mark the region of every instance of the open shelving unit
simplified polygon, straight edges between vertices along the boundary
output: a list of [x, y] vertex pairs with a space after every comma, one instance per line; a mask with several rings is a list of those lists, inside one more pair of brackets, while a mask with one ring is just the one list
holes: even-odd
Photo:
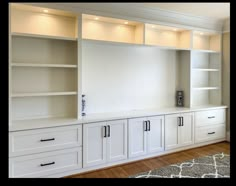
[[11, 106], [11, 124], [17, 124], [19, 120], [20, 122], [35, 121], [44, 121], [45, 124], [49, 120], [53, 120], [57, 121], [61, 118], [74, 119], [78, 118], [77, 112], [78, 108], [78, 96], [80, 96], [80, 92], [78, 84], [78, 75], [79, 71], [78, 58], [78, 43], [77, 34], [78, 20], [75, 15], [49, 9], [47, 14], [43, 13], [43, 8], [36, 8], [29, 10], [26, 5], [17, 5], [13, 4], [11, 11], [11, 60], [9, 66], [11, 74], [10, 78], [11, 82], [10, 92]]

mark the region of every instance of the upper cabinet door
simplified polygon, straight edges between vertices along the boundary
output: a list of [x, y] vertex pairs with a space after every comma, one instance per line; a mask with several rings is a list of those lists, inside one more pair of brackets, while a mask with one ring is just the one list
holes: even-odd
[[179, 119], [180, 115], [178, 114], [174, 114], [170, 115], [165, 115], [165, 150], [166, 150], [178, 147], [179, 143], [179, 131], [178, 133], [180, 123]]
[[107, 161], [110, 162], [126, 159], [127, 159], [127, 120], [118, 120], [114, 121], [111, 121], [107, 122], [108, 129], [107, 146]]
[[129, 157], [135, 157], [146, 154], [146, 138], [147, 132], [143, 130], [146, 130], [146, 126], [144, 121], [146, 121], [146, 118], [137, 118], [135, 119], [129, 119], [128, 127], [129, 135], [128, 133], [129, 148]]
[[159, 116], [155, 117], [149, 117], [148, 120], [149, 123], [147, 136], [148, 140], [147, 139], [148, 143], [147, 142], [148, 153], [150, 153], [159, 152], [164, 150], [164, 116]]
[[89, 124], [84, 124], [83, 127], [83, 167], [88, 167], [97, 165], [102, 164], [106, 162], [106, 145], [105, 130], [106, 122], [101, 122], [97, 123]]
[[181, 127], [179, 127], [180, 131], [179, 129], [179, 137], [180, 145], [183, 146], [193, 144], [193, 113], [185, 113], [180, 115], [184, 118], [183, 119]]

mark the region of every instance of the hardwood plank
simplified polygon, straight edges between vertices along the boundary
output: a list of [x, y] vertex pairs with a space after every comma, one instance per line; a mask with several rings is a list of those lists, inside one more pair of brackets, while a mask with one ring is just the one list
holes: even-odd
[[121, 165], [114, 166], [109, 168], [104, 168], [99, 170], [93, 171], [86, 173], [76, 174], [78, 175], [67, 176], [67, 178], [126, 178], [129, 176], [154, 169], [159, 168], [173, 164], [196, 158], [203, 156], [224, 152], [225, 153], [230, 154], [230, 143], [226, 142], [220, 142], [222, 143], [218, 143], [201, 147], [196, 148], [170, 154], [151, 158], [138, 161], [132, 163], [128, 163]]

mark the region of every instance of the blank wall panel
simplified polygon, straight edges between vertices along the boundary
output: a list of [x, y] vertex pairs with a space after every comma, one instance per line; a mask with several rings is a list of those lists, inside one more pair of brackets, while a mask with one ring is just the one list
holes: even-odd
[[173, 107], [175, 103], [176, 73], [177, 54], [176, 51], [160, 50], [156, 48], [150, 47], [121, 46], [104, 44], [105, 43], [96, 43], [84, 40], [82, 52], [83, 61], [82, 86], [82, 91], [86, 96], [86, 105], [87, 113], [112, 112], [139, 109], [145, 109], [165, 107]]

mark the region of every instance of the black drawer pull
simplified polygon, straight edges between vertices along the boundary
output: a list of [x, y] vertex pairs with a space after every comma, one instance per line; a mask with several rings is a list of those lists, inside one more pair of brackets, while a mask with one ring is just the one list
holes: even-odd
[[52, 163], [40, 164], [40, 166], [46, 166], [55, 164], [55, 162], [50, 162]]
[[208, 117], [208, 119], [211, 119], [216, 117], [214, 116], [210, 116], [212, 117]]
[[55, 138], [52, 138], [48, 139], [41, 139], [40, 142], [51, 141], [55, 140]]
[[210, 134], [215, 134], [215, 132], [210, 132], [212, 133], [207, 133]]

